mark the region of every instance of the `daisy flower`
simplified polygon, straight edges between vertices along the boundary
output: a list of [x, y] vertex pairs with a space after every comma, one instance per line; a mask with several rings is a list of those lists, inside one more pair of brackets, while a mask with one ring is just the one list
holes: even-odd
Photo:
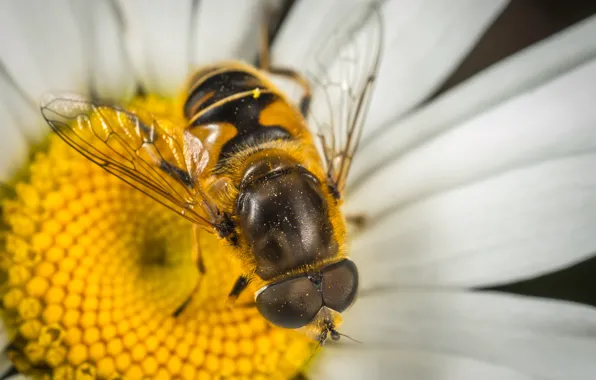
[[[315, 344], [301, 333], [271, 326], [252, 307], [227, 307], [226, 296], [241, 267], [229, 249], [207, 235], [201, 242], [208, 274], [201, 277], [195, 268], [189, 223], [90, 163], [52, 134], [40, 114], [37, 101], [44, 92], [63, 90], [118, 100], [125, 105], [140, 103], [153, 112], [168, 115], [190, 68], [228, 58], [255, 62], [261, 1], [125, 0], [85, 1], [12, 1], [0, 3], [0, 168], [2, 212], [0, 258], [2, 315], [0, 371], [10, 378], [29, 376], [45, 379], [274, 379], [293, 378], [326, 379], [590, 379], [596, 372], [596, 308], [578, 303], [471, 289], [488, 288], [554, 272], [587, 259], [596, 251], [596, 154], [596, 85], [596, 17], [589, 17], [493, 65], [446, 92], [433, 96], [508, 5], [507, 1], [448, 1], [388, 0], [381, 3], [385, 29], [382, 62], [360, 149], [350, 174], [346, 214], [367, 216], [367, 224], [353, 236], [349, 253], [360, 269], [361, 281], [360, 299], [345, 314], [341, 332], [364, 342], [360, 345], [346, 339], [326, 346], [311, 359]], [[337, 24], [345, 1], [298, 0], [291, 6], [272, 44], [272, 62], [300, 69], [322, 23]], [[172, 318], [171, 310], [193, 292], [192, 300], [179, 318]], [[141, 87], [147, 96], [135, 97]]]

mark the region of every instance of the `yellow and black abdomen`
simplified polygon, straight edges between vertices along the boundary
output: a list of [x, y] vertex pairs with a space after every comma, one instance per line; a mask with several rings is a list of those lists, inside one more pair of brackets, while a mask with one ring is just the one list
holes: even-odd
[[273, 85], [265, 76], [255, 69], [240, 63], [227, 63], [222, 65], [208, 67], [196, 73], [191, 79], [183, 108], [185, 116], [189, 121], [188, 130], [200, 139], [212, 155], [211, 159], [215, 168], [219, 167], [235, 153], [272, 141], [279, 141], [306, 138], [311, 141], [310, 135], [306, 129], [301, 115]]

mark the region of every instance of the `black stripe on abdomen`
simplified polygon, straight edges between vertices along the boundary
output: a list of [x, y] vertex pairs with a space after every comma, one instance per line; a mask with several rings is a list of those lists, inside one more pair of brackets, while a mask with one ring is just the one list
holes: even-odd
[[209, 110], [202, 114], [193, 121], [191, 128], [199, 128], [203, 125], [222, 123], [229, 123], [237, 129], [237, 134], [222, 147], [218, 164], [235, 153], [247, 148], [255, 146], [265, 142], [279, 140], [288, 140], [293, 138], [291, 134], [284, 128], [278, 125], [270, 126], [264, 126], [260, 124], [259, 119], [261, 112], [270, 104], [274, 101], [279, 99], [278, 96], [272, 93], [262, 93], [256, 98], [250, 94], [240, 98], [231, 100]]
[[[197, 114], [211, 105], [219, 101], [236, 94], [247, 91], [251, 91], [258, 87], [262, 89], [264, 88], [259, 79], [247, 72], [235, 70], [226, 71], [213, 73], [214, 72], [207, 73], [199, 79], [203, 82], [191, 91], [184, 105], [184, 112], [186, 117], [190, 120]], [[205, 98], [210, 94], [210, 98]]]

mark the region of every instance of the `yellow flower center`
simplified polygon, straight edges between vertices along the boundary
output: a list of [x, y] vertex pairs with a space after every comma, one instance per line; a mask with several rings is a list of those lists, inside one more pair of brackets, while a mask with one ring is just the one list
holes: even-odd
[[[1, 200], [4, 221], [0, 238], [1, 293], [3, 318], [11, 334], [9, 356], [19, 371], [39, 378], [64, 379], [176, 379], [289, 378], [297, 374], [313, 352], [314, 343], [300, 333], [271, 326], [250, 304], [253, 288], [233, 306], [228, 303], [227, 295], [241, 271], [241, 265], [230, 248], [209, 233], [202, 233], [200, 247], [206, 274], [198, 272], [191, 235], [191, 225], [185, 220], [85, 159], [53, 134], [45, 150], [36, 154], [26, 174], [14, 186], [14, 194]], [[134, 101], [150, 111], [173, 112], [172, 103], [152, 97]], [[191, 296], [184, 312], [175, 318], [172, 313]]]

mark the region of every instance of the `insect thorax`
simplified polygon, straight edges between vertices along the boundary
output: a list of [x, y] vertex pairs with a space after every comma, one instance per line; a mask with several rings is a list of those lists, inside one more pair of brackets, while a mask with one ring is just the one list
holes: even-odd
[[256, 264], [256, 274], [266, 281], [285, 274], [295, 269], [333, 258], [339, 254], [339, 244], [329, 214], [329, 196], [317, 178], [288, 156], [281, 155], [274, 158], [268, 157], [255, 161], [246, 171], [240, 186], [240, 193], [235, 205], [239, 229], [242, 233], [242, 239], [249, 245]]

